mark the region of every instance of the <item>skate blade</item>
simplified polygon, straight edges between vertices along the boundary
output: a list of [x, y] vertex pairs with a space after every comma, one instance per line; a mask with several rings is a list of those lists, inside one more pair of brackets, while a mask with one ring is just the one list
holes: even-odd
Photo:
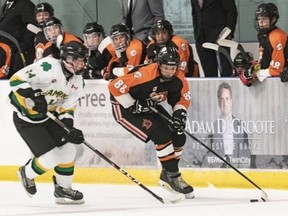
[[163, 181], [160, 179], [159, 181], [159, 185], [165, 189], [166, 190], [174, 194], [179, 194], [186, 195], [183, 197], [187, 199], [191, 199], [195, 198], [195, 194], [194, 196], [193, 192], [187, 194], [183, 194], [178, 192], [171, 188], [171, 186], [167, 183]]
[[84, 204], [85, 202], [83, 199], [79, 200], [73, 200], [66, 198], [55, 198], [55, 203], [61, 205], [75, 205]]
[[31, 198], [34, 197], [32, 196], [36, 194], [31, 194], [26, 190], [26, 189], [23, 182], [22, 177], [19, 170], [18, 172], [17, 170], [17, 173], [19, 180], [21, 184], [24, 189], [24, 190], [29, 197]]

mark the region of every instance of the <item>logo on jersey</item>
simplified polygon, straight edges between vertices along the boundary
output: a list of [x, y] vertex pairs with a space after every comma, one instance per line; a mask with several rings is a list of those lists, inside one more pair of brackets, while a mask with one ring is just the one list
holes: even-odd
[[144, 127], [147, 131], [152, 125], [152, 121], [148, 119], [143, 119], [142, 127]]
[[283, 47], [281, 43], [278, 43], [276, 46], [277, 50], [279, 51], [283, 49]]
[[167, 98], [168, 92], [166, 91], [162, 92], [153, 92], [150, 94], [150, 98], [155, 101], [160, 102], [165, 101]]
[[137, 55], [137, 51], [135, 50], [131, 50], [130, 55], [133, 57]]
[[182, 43], [181, 46], [182, 50], [186, 50], [186, 47], [184, 43]]
[[142, 73], [138, 71], [137, 70], [134, 74], [134, 78], [136, 78], [137, 79], [142, 77]]
[[52, 65], [51, 64], [47, 62], [43, 62], [41, 65], [43, 71], [47, 72], [48, 71], [52, 68]]

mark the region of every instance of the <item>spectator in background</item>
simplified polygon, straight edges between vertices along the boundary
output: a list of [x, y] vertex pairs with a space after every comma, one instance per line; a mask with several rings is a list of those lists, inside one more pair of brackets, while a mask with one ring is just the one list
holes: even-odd
[[[27, 24], [31, 23], [32, 24], [36, 24], [34, 13], [34, 7], [35, 7], [34, 3], [29, 0], [6, 0], [2, 8], [0, 22], [0, 29], [12, 35], [18, 42], [20, 46], [21, 50], [24, 55], [27, 64], [33, 63], [34, 57], [34, 33], [30, 32], [27, 28]], [[24, 63], [16, 46], [12, 41], [0, 35], [0, 42], [6, 44], [10, 47], [12, 51], [12, 55], [10, 71], [8, 77], [11, 77], [15, 72], [24, 67]]]
[[37, 33], [35, 32], [36, 33], [34, 45], [35, 45], [35, 60], [39, 60], [39, 59], [43, 58], [44, 47], [48, 40], [47, 40], [43, 31], [44, 25], [47, 20], [54, 16], [54, 8], [48, 3], [44, 2], [36, 5], [34, 11], [37, 23], [37, 26], [39, 29]]
[[89, 56], [87, 64], [87, 67], [82, 74], [84, 79], [101, 79], [102, 77], [101, 70], [103, 70], [105, 66], [106, 67], [108, 63], [106, 59], [104, 54], [101, 54], [98, 48], [100, 44], [104, 39], [105, 38], [105, 34], [103, 26], [97, 22], [91, 22], [86, 24], [83, 30], [84, 45], [89, 49]]
[[246, 56], [242, 56], [244, 55], [240, 52], [235, 56], [233, 63], [235, 67], [237, 75], [236, 73], [235, 76], [240, 76], [246, 69], [251, 67], [251, 66], [254, 62], [254, 58], [252, 53], [250, 52], [246, 52]]
[[[282, 30], [276, 26], [276, 24], [279, 18], [279, 14], [278, 9], [276, 5], [272, 3], [263, 3], [258, 6], [255, 12], [255, 16], [256, 28], [258, 32], [259, 48], [259, 60], [258, 64], [261, 64], [257, 67], [254, 66], [246, 70], [242, 77], [240, 77], [244, 85], [251, 85], [257, 78], [261, 83], [267, 78], [272, 76], [281, 78], [281, 81], [283, 81], [282, 77], [286, 73], [284, 69], [287, 62], [288, 53], [287, 38], [287, 33]], [[284, 73], [281, 77], [281, 72]]]
[[194, 36], [196, 44], [196, 48], [205, 77], [218, 77], [218, 65], [220, 69], [221, 77], [231, 77], [233, 73], [232, 67], [227, 59], [221, 53], [218, 59], [215, 51], [201, 47], [204, 42], [208, 42], [215, 43], [221, 31], [226, 27], [230, 28], [231, 32], [227, 39], [231, 39], [234, 37], [234, 33], [237, 20], [237, 10], [236, 5], [234, 0], [191, 0], [192, 12], [193, 23], [194, 31]]
[[133, 37], [142, 41], [146, 44], [149, 42], [148, 36], [151, 28], [154, 22], [159, 19], [164, 19], [163, 0], [122, 0], [122, 12], [123, 18], [122, 22], [125, 23], [130, 30], [132, 34]]
[[194, 61], [192, 48], [187, 40], [177, 35], [173, 35], [173, 28], [171, 24], [168, 20], [162, 19], [158, 19], [153, 25], [151, 30], [152, 32], [152, 38], [151, 42], [147, 46], [146, 51], [147, 53], [146, 62], [157, 62], [157, 58], [159, 50], [165, 46], [171, 46], [175, 47], [178, 52], [180, 57], [180, 61], [179, 70], [183, 72], [186, 77], [199, 77], [198, 64]]
[[79, 38], [67, 32], [64, 32], [63, 28], [62, 23], [59, 19], [55, 17], [51, 17], [51, 18], [45, 21], [43, 30], [46, 38], [49, 41], [44, 45], [44, 50], [43, 57], [50, 56], [54, 57], [55, 58], [60, 59], [60, 50], [61, 46], [71, 41], [83, 42], [79, 39]]
[[[231, 87], [228, 83], [224, 82], [219, 85], [217, 93], [218, 103], [219, 108], [221, 113], [219, 118], [213, 123], [213, 127], [214, 131], [213, 134], [209, 135], [209, 138], [211, 146], [210, 147], [228, 162], [234, 166], [240, 168], [249, 168], [251, 163], [251, 158], [249, 144], [248, 140], [248, 136], [244, 129], [241, 126], [242, 120], [232, 115], [232, 91]], [[208, 153], [206, 156], [207, 161], [205, 163], [210, 167], [219, 167], [224, 168], [228, 167], [226, 164], [216, 158], [212, 153]]]
[[112, 41], [112, 45], [114, 49], [114, 51], [109, 62], [106, 70], [104, 71], [103, 78], [107, 80], [113, 79], [117, 77], [122, 76], [128, 73], [135, 67], [143, 63], [146, 56], [146, 47], [144, 43], [140, 40], [131, 37], [130, 31], [126, 25], [122, 23], [111, 26], [110, 37]]

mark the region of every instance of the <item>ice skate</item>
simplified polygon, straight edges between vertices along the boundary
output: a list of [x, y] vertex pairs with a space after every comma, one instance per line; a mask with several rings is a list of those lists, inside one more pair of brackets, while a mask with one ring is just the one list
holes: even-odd
[[37, 191], [36, 186], [34, 180], [35, 179], [30, 179], [26, 177], [25, 168], [25, 166], [21, 166], [17, 172], [17, 176], [18, 174], [19, 179], [27, 193], [29, 197], [31, 197], [36, 194]]
[[55, 188], [54, 195], [56, 198], [55, 202], [58, 204], [82, 204], [86, 201], [83, 200], [83, 194], [80, 192], [71, 188], [64, 188], [57, 184], [55, 176], [52, 176]]
[[184, 194], [186, 199], [193, 199], [194, 197], [193, 191], [194, 191], [193, 187], [187, 184], [183, 179], [181, 175], [180, 173], [180, 175], [176, 177], [172, 177], [164, 170], [163, 169], [160, 175], [160, 178], [159, 182], [160, 186], [161, 186], [167, 190], [170, 191], [174, 193], [180, 193]]

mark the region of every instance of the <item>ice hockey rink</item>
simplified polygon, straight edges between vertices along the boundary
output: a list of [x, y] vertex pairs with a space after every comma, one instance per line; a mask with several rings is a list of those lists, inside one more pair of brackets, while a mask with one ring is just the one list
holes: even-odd
[[[1, 196], [0, 211], [0, 216], [71, 216], [91, 216], [95, 215], [100, 216], [139, 216], [166, 215], [191, 216], [195, 215], [208, 216], [238, 216], [253, 215], [270, 216], [274, 214], [286, 215], [288, 208], [288, 191], [264, 189], [270, 200], [266, 202], [250, 202], [250, 199], [260, 199], [262, 192], [258, 189], [229, 189], [209, 187], [207, 188], [195, 188], [195, 192], [196, 198], [191, 200], [184, 200], [176, 204], [163, 204], [146, 191], [135, 184], [127, 185], [80, 184], [74, 184], [74, 188], [83, 192], [85, 197], [85, 204], [81, 205], [58, 205], [54, 203], [53, 188], [53, 183], [37, 183], [37, 193], [33, 198], [29, 198], [22, 187], [19, 182], [0, 182], [0, 192]], [[149, 189], [164, 199], [169, 199], [175, 196], [159, 187], [149, 187]]]

